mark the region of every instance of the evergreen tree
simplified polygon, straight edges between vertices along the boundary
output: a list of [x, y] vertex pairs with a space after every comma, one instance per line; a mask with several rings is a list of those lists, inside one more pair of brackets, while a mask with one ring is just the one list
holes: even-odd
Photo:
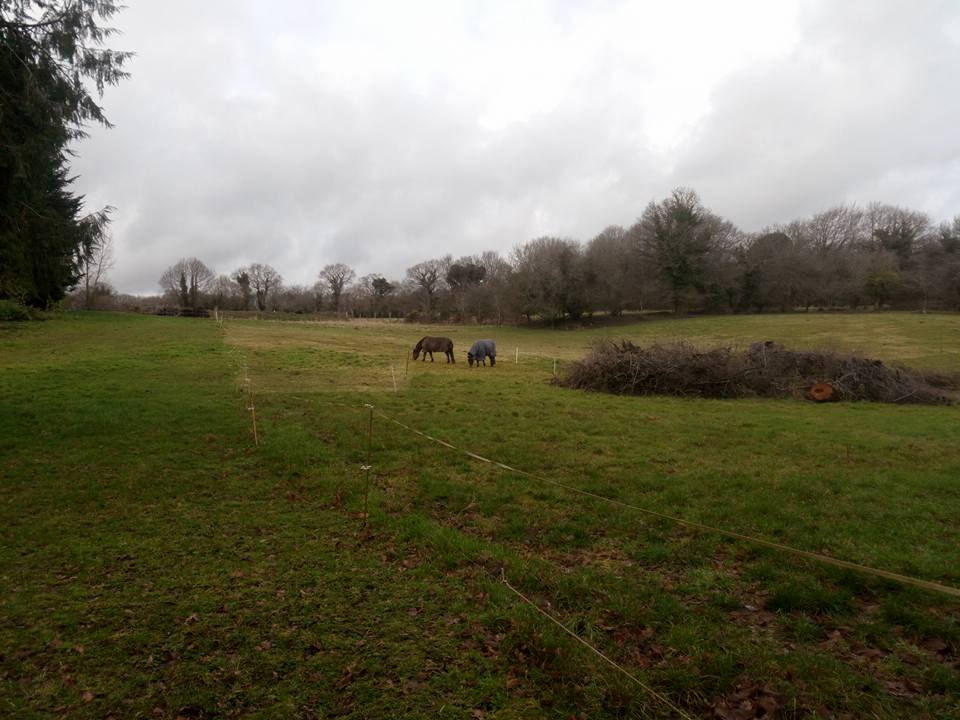
[[81, 218], [82, 198], [69, 191], [69, 143], [84, 136], [84, 128], [90, 121], [109, 126], [106, 116], [87, 88], [91, 82], [100, 95], [107, 84], [114, 84], [127, 75], [121, 68], [130, 55], [100, 47], [113, 30], [99, 25], [120, 9], [110, 0], [64, 0], [60, 2], [41, 2], [34, 0], [0, 0], [0, 147], [4, 147], [0, 157], [0, 296], [40, 306], [59, 299], [79, 278], [84, 248], [89, 239]]

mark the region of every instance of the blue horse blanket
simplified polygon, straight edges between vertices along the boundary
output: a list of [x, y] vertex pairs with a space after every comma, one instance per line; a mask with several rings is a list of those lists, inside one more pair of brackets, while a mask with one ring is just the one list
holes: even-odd
[[485, 358], [489, 357], [491, 366], [495, 366], [496, 346], [494, 341], [490, 339], [484, 339], [475, 341], [468, 352], [468, 362], [471, 366], [474, 362], [478, 365], [485, 364]]

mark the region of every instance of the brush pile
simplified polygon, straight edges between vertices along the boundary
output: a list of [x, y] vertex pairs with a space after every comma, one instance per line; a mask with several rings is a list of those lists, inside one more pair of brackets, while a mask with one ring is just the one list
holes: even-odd
[[713, 398], [770, 397], [800, 397], [817, 401], [869, 401], [891, 403], [948, 404], [953, 400], [947, 391], [960, 388], [960, 374], [928, 373], [857, 356], [824, 351], [794, 351], [772, 342], [755, 342], [744, 352], [728, 348], [703, 349], [684, 343], [639, 347], [626, 340], [619, 341], [601, 341], [584, 359], [574, 363], [557, 383], [566, 387], [628, 395], [665, 395]]

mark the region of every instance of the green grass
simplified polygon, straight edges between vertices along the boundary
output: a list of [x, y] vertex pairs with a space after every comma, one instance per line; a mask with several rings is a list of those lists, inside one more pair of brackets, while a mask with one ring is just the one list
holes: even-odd
[[[724, 401], [613, 397], [565, 390], [549, 384], [554, 364], [579, 357], [598, 336], [740, 345], [767, 338], [794, 347], [828, 347], [929, 368], [960, 367], [960, 317], [954, 315], [838, 314], [644, 319], [627, 326], [559, 330], [228, 320], [222, 330], [211, 320], [76, 313], [40, 323], [0, 323], [0, 715], [15, 717], [672, 717], [668, 709], [547, 623], [498, 581], [501, 576], [695, 718], [744, 686], [768, 686], [782, 695], [781, 717], [809, 717], [820, 708], [854, 717], [959, 717], [960, 602], [942, 596], [692, 530], [561, 489], [543, 477], [645, 508], [908, 575], [960, 587], [960, 409], [758, 400]], [[537, 476], [510, 473], [429, 441], [375, 415], [368, 526], [362, 517], [369, 412], [364, 403], [421, 431]], [[458, 364], [407, 362], [408, 349], [423, 334], [449, 334], [457, 346]], [[478, 337], [494, 337], [501, 354], [496, 368], [468, 370], [463, 350]], [[252, 391], [261, 445], [254, 448], [246, 391]]]

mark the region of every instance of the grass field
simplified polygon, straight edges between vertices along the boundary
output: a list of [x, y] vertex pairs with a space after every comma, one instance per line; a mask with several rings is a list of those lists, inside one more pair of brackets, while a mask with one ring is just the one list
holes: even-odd
[[[562, 389], [550, 384], [554, 365], [580, 356], [597, 336], [745, 345], [757, 339], [859, 352], [924, 368], [960, 369], [960, 316], [890, 313], [643, 319], [632, 325], [561, 330], [228, 320], [222, 328], [210, 320], [99, 314], [60, 315], [45, 322], [0, 326], [0, 717], [337, 718], [771, 717], [960, 718], [960, 600], [690, 528], [558, 487], [556, 482], [661, 513], [958, 588], [960, 582], [960, 408], [613, 397]], [[451, 335], [457, 346], [458, 364], [407, 362], [408, 349], [426, 333]], [[569, 637], [504, 584], [503, 579], [634, 676], [643, 688]], [[497, 367], [468, 370], [463, 350], [479, 336], [498, 340]], [[421, 437], [384, 417], [533, 475], [512, 473]], [[370, 410], [375, 405], [368, 514], [363, 514]], [[250, 404], [256, 408], [259, 448], [252, 441]]]

